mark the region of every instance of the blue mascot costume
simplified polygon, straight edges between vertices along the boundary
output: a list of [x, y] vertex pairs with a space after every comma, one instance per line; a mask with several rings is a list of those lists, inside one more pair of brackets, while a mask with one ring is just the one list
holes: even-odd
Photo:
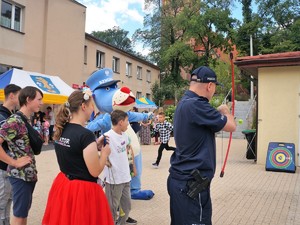
[[[151, 118], [152, 114], [150, 113], [145, 113], [131, 112], [128, 110], [132, 109], [135, 104], [135, 97], [128, 87], [118, 88], [117, 84], [120, 80], [113, 80], [113, 71], [108, 68], [104, 68], [93, 73], [88, 79], [86, 83], [90, 88], [93, 93], [95, 103], [100, 112], [102, 113], [88, 124], [87, 128], [94, 132], [101, 130], [102, 133], [104, 133], [111, 129], [111, 123], [110, 114], [113, 110], [118, 109], [127, 112], [129, 122], [139, 122]], [[153, 191], [149, 190], [141, 190], [142, 157], [141, 147], [137, 136], [129, 124], [126, 133], [130, 138], [132, 147], [134, 152], [134, 160], [136, 167], [137, 171], [137, 175], [132, 178], [131, 185], [131, 198], [134, 199], [146, 200], [151, 199], [154, 195]]]

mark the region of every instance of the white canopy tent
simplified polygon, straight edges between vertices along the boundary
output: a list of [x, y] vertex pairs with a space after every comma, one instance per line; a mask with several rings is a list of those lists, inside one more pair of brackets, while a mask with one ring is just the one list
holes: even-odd
[[75, 90], [64, 82], [60, 77], [56, 76], [45, 75], [40, 73], [21, 70], [14, 68], [0, 75], [0, 101], [4, 101], [4, 88], [9, 84], [15, 84], [23, 88], [27, 86], [34, 86], [40, 89], [44, 93], [43, 102], [46, 104], [61, 104], [65, 102], [70, 94]]

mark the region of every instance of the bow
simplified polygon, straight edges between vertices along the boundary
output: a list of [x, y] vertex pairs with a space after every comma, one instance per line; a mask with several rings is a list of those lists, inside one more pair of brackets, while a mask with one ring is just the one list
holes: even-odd
[[[231, 69], [232, 79], [232, 90], [231, 88], [232, 96], [231, 100], [232, 102], [232, 114], [234, 117], [235, 101], [235, 92], [234, 85], [235, 87], [234, 80], [235, 76], [234, 75], [234, 69], [233, 58], [233, 54], [231, 51], [230, 56]], [[220, 176], [221, 177], [223, 177], [225, 172], [225, 169], [228, 157], [231, 144], [232, 138], [232, 132], [230, 132], [229, 140], [227, 149], [226, 154], [221, 171]]]

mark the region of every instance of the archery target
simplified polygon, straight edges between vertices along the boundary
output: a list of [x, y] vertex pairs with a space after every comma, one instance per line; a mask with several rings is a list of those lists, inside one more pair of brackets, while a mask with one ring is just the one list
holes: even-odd
[[291, 152], [288, 149], [284, 148], [280, 148], [280, 147], [272, 150], [269, 157], [271, 158], [269, 159], [272, 165], [276, 168], [283, 169], [288, 167], [292, 162], [292, 156]]
[[288, 143], [281, 143], [271, 142], [270, 141], [267, 155], [266, 170], [279, 171], [291, 172], [295, 172], [295, 168], [296, 170], [294, 159], [295, 161], [295, 149], [294, 144]]

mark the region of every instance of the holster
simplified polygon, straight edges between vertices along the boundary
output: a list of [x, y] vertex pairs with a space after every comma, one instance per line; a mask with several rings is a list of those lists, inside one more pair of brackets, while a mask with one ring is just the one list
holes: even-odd
[[198, 198], [199, 193], [208, 188], [210, 184], [210, 180], [206, 177], [203, 178], [201, 175], [199, 170], [196, 169], [192, 171], [191, 174], [192, 175], [194, 179], [187, 182], [188, 190], [187, 195], [193, 199], [195, 199], [197, 196]]

